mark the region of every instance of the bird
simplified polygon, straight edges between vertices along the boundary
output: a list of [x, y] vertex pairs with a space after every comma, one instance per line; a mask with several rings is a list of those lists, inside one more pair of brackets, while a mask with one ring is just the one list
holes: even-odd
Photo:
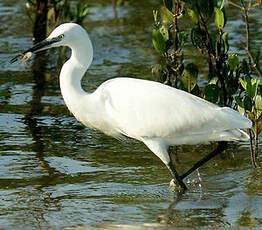
[[[34, 53], [55, 47], [66, 46], [71, 49], [71, 56], [62, 66], [59, 77], [60, 90], [66, 106], [76, 119], [84, 125], [102, 132], [117, 139], [121, 139], [125, 137], [132, 138], [142, 142], [165, 164], [174, 179], [183, 192], [188, 189], [183, 179], [212, 158], [225, 149], [228, 141], [235, 141], [248, 140], [249, 136], [244, 130], [252, 127], [252, 122], [247, 118], [238, 112], [228, 107], [221, 107], [189, 93], [155, 81], [124, 77], [118, 77], [110, 79], [104, 82], [94, 91], [90, 93], [85, 91], [81, 86], [81, 82], [82, 78], [92, 63], [93, 57], [93, 46], [88, 34], [83, 27], [75, 23], [64, 23], [55, 28], [47, 38], [11, 59], [11, 64], [19, 60], [25, 61]], [[218, 142], [218, 147], [195, 164], [191, 168], [181, 175], [179, 175], [171, 159], [168, 149], [170, 146], [185, 145], [192, 145], [210, 142]]]

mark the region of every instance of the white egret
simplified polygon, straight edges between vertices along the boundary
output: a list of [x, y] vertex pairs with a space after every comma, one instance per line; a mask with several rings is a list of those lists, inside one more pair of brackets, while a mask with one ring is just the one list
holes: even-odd
[[[245, 132], [239, 129], [250, 128], [252, 124], [250, 120], [231, 108], [217, 106], [200, 98], [185, 92], [154, 81], [144, 80], [129, 78], [117, 78], [109, 80], [100, 85], [94, 92], [90, 93], [85, 92], [81, 86], [81, 80], [86, 71], [91, 64], [93, 57], [93, 51], [92, 44], [86, 31], [79, 25], [72, 23], [66, 23], [57, 27], [46, 39], [12, 59], [11, 63], [23, 58], [26, 60], [33, 53], [54, 47], [65, 46], [70, 47], [72, 51], [70, 59], [66, 61], [61, 70], [60, 77], [60, 86], [62, 95], [66, 105], [78, 121], [89, 127], [99, 130], [108, 135], [120, 139], [124, 136], [136, 139], [144, 143], [167, 167], [174, 178], [184, 190], [187, 188], [183, 181], [186, 176], [225, 149], [227, 141], [248, 140], [249, 136]], [[218, 148], [209, 154], [197, 163], [185, 173], [179, 176], [171, 161], [168, 151], [168, 147], [175, 145], [206, 143], [212, 141], [219, 141]]]

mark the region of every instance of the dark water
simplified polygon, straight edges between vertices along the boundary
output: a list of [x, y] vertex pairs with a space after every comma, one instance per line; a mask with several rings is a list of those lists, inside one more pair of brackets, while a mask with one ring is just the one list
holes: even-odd
[[[65, 227], [82, 226], [98, 229], [262, 229], [262, 172], [250, 170], [248, 143], [235, 143], [230, 145], [227, 151], [207, 164], [187, 180], [190, 191], [175, 205], [177, 197], [169, 188], [170, 175], [164, 165], [142, 144], [131, 140], [121, 142], [84, 127], [73, 118], [65, 107], [59, 90], [57, 77], [62, 63], [57, 60], [57, 51], [51, 51], [24, 64], [15, 64], [11, 65], [7, 62], [19, 51], [31, 46], [32, 23], [26, 15], [24, 1], [0, 1], [0, 21], [1, 25], [0, 48], [0, 229], [60, 229]], [[91, 91], [107, 79], [118, 76], [124, 76], [151, 79], [151, 65], [157, 61], [151, 43], [152, 10], [156, 7], [155, 1], [142, 1], [132, 3], [128, 6], [117, 7], [115, 12], [110, 1], [95, 1], [90, 9], [90, 14], [84, 23], [94, 44], [95, 54], [94, 62], [83, 81], [84, 88]], [[215, 146], [203, 146], [189, 147], [185, 146], [174, 149], [179, 161], [178, 170], [183, 171]], [[239, 50], [240, 43], [238, 38], [242, 36], [242, 22], [236, 19], [238, 11], [231, 11], [227, 29], [232, 35], [234, 50]], [[252, 24], [256, 47], [261, 47], [261, 21], [259, 9], [253, 12]]]

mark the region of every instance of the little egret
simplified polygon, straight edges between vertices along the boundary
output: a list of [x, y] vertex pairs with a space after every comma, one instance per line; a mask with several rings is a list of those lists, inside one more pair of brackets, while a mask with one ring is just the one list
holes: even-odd
[[[78, 121], [89, 127], [99, 130], [108, 135], [120, 139], [124, 136], [136, 139], [144, 143], [154, 154], [160, 158], [170, 171], [173, 177], [184, 191], [187, 188], [183, 181], [184, 178], [196, 169], [225, 149], [227, 141], [248, 140], [249, 136], [245, 132], [239, 129], [250, 128], [252, 125], [251, 121], [233, 109], [225, 107], [220, 107], [188, 93], [157, 82], [130, 78], [117, 78], [109, 80], [100, 85], [94, 92], [90, 93], [85, 92], [81, 86], [81, 80], [86, 71], [91, 64], [93, 57], [93, 51], [92, 44], [87, 33], [80, 25], [73, 23], [66, 23], [59, 26], [43, 41], [13, 58], [10, 62], [13, 63], [19, 59], [26, 60], [34, 53], [54, 47], [67, 46], [71, 48], [71, 56], [62, 67], [60, 75], [60, 86], [62, 95], [66, 105]], [[172, 162], [167, 147], [176, 145], [189, 144], [207, 143], [212, 141], [218, 141], [218, 146], [215, 150], [199, 161], [183, 174], [179, 176]]]

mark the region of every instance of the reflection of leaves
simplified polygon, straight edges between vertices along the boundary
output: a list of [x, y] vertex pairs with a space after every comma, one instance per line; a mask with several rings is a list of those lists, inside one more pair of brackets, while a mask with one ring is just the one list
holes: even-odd
[[[240, 216], [237, 220], [237, 224], [241, 225], [239, 226], [252, 227], [250, 228], [254, 227], [259, 226], [262, 224], [262, 220], [260, 218], [256, 218], [252, 217], [252, 215], [250, 211], [245, 210], [241, 212], [240, 211]], [[261, 183], [260, 186], [261, 188]]]
[[183, 72], [181, 77], [181, 81], [186, 89], [189, 91], [187, 92], [191, 92], [194, 87], [196, 86], [197, 82], [198, 70], [197, 66], [193, 63], [188, 63], [190, 64], [187, 64]]

